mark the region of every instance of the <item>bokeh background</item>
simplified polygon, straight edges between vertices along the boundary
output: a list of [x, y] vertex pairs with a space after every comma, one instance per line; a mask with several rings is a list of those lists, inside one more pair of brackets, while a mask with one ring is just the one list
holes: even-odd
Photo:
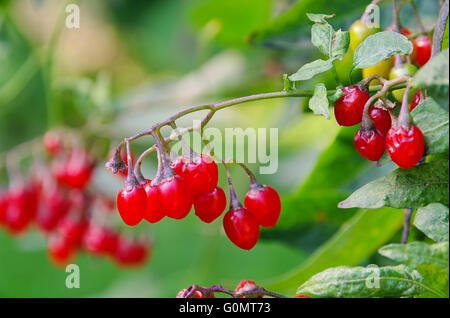
[[[282, 74], [292, 74], [303, 64], [318, 56], [318, 52], [310, 43], [310, 27], [305, 13], [337, 13], [331, 22], [335, 28], [347, 29], [362, 13], [369, 1], [355, 0], [183, 0], [140, 0], [68, 1], [46, 0], [0, 1], [0, 150], [2, 154], [21, 143], [41, 135], [51, 127], [66, 126], [82, 132], [89, 129], [99, 132], [108, 144], [114, 145], [122, 138], [143, 130], [183, 108], [250, 94], [283, 90]], [[232, 289], [241, 279], [251, 279], [291, 296], [302, 280], [323, 269], [335, 265], [350, 265], [388, 262], [374, 252], [386, 241], [398, 241], [402, 213], [391, 213], [394, 219], [370, 219], [371, 228], [354, 229], [346, 242], [340, 244], [336, 236], [364, 216], [364, 211], [336, 209], [336, 204], [354, 189], [393, 168], [389, 165], [376, 169], [357, 155], [352, 146], [353, 128], [340, 129], [333, 118], [329, 121], [308, 112], [308, 100], [295, 98], [248, 103], [219, 112], [208, 126], [217, 127], [279, 127], [279, 168], [275, 174], [259, 176], [261, 181], [274, 187], [283, 195], [283, 209], [279, 224], [275, 229], [262, 232], [260, 242], [249, 252], [238, 249], [224, 235], [220, 219], [210, 224], [201, 223], [192, 213], [182, 221], [165, 219], [156, 225], [142, 224], [136, 229], [122, 227], [124, 231], [144, 231], [150, 234], [154, 243], [151, 257], [144, 267], [136, 269], [122, 269], [109, 261], [81, 253], [75, 261], [81, 269], [81, 289], [67, 289], [64, 284], [67, 273], [51, 264], [47, 256], [45, 239], [34, 230], [15, 239], [0, 228], [0, 297], [174, 297], [178, 291], [194, 283], [206, 286], [217, 283]], [[114, 198], [123, 181], [108, 173], [101, 161], [96, 170], [92, 187]], [[65, 6], [69, 3], [78, 3], [81, 11], [81, 29], [64, 28]], [[431, 25], [437, 16], [437, 1], [421, 0], [418, 4], [425, 25]], [[248, 181], [242, 170], [232, 169], [233, 179], [241, 200], [247, 191]], [[298, 282], [278, 286], [274, 281], [293, 271], [297, 273]], [[320, 80], [330, 88], [336, 87], [336, 78], [317, 78], [302, 85], [307, 89]], [[402, 23], [413, 30], [415, 22], [409, 9], [402, 10]], [[152, 177], [156, 170], [154, 157], [145, 160], [144, 174]], [[390, 8], [381, 6], [381, 24], [386, 28], [390, 23]], [[153, 142], [144, 138], [134, 145], [136, 152], [142, 151]], [[220, 168], [221, 186], [225, 187], [224, 170]], [[179, 122], [187, 125], [200, 114]], [[353, 242], [360, 242], [360, 249], [351, 250]], [[255, 172], [258, 165], [250, 165]]]

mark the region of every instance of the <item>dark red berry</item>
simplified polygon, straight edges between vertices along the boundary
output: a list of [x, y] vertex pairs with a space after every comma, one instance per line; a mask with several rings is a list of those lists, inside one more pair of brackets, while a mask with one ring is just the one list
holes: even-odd
[[424, 99], [424, 95], [422, 91], [423, 90], [418, 90], [413, 97], [409, 106], [409, 110], [411, 111], [415, 108], [420, 104], [422, 103]]
[[253, 248], [256, 244], [258, 240], [260, 231], [258, 223], [254, 215], [245, 208], [242, 207], [237, 209], [228, 211], [225, 215], [223, 219], [223, 224], [225, 232], [230, 240], [238, 247], [245, 250], [249, 250]]
[[388, 132], [386, 139], [386, 147], [389, 155], [393, 162], [397, 164], [400, 168], [407, 169], [415, 166], [422, 159], [424, 152], [424, 138], [420, 129], [414, 125], [410, 125], [409, 131], [402, 127], [397, 128], [393, 127]]
[[175, 175], [175, 176], [169, 178], [162, 181], [158, 186], [158, 199], [163, 211], [165, 215], [171, 218], [177, 219], [181, 219], [187, 216], [190, 211], [192, 205], [192, 201], [190, 192], [189, 187], [185, 181], [179, 176]]
[[276, 190], [269, 186], [265, 185], [259, 185], [255, 186], [250, 186], [250, 191], [246, 195], [244, 202], [245, 207], [255, 216], [259, 224], [264, 227], [274, 227], [276, 224], [279, 218], [281, 210], [281, 203], [280, 198]]
[[147, 183], [143, 186], [146, 193], [147, 199], [146, 211], [144, 217], [148, 222], [152, 223], [156, 223], [160, 221], [165, 216], [162, 208], [159, 202], [158, 193], [158, 186], [151, 186], [151, 180], [147, 180]]
[[365, 132], [359, 129], [355, 135], [354, 140], [354, 145], [359, 154], [365, 158], [372, 161], [378, 161], [383, 154], [386, 148], [386, 141], [384, 136], [381, 132], [376, 129], [370, 130]]
[[61, 151], [63, 147], [63, 143], [59, 134], [54, 131], [49, 131], [44, 134], [43, 138], [43, 142], [44, 148], [48, 154], [53, 156], [60, 152]]
[[64, 266], [68, 264], [72, 260], [75, 255], [76, 250], [74, 246], [69, 243], [65, 238], [65, 237], [57, 233], [53, 233], [49, 238], [47, 247], [49, 256], [51, 261], [57, 266]]
[[206, 223], [210, 223], [216, 219], [222, 214], [226, 207], [227, 203], [226, 196], [224, 191], [221, 187], [216, 187], [211, 193], [205, 194], [200, 195], [194, 199], [194, 205], [195, 213], [202, 221]]
[[120, 235], [118, 241], [117, 248], [115, 254], [115, 259], [117, 263], [121, 266], [139, 266], [144, 264], [149, 255], [150, 248], [148, 242], [133, 240], [123, 235]]
[[205, 154], [197, 155], [192, 162], [187, 162], [183, 170], [183, 175], [188, 184], [191, 191], [194, 195], [204, 194], [212, 192], [217, 185], [218, 179], [218, 169], [217, 165], [214, 161], [210, 156]]
[[119, 213], [124, 223], [130, 226], [134, 226], [140, 223], [143, 219], [146, 212], [147, 206], [147, 198], [146, 191], [141, 187], [137, 185], [132, 186], [125, 186], [119, 193], [117, 199], [117, 205]]
[[420, 66], [422, 66], [426, 64], [427, 63], [431, 56], [432, 50], [431, 42], [430, 38], [426, 35], [422, 35], [418, 37], [417, 37], [414, 42], [416, 50], [415, 62]]
[[385, 135], [386, 135], [389, 130], [391, 127], [391, 117], [388, 111], [387, 110], [375, 107], [372, 107], [369, 111], [369, 115], [373, 122], [375, 126], [379, 131]]
[[362, 90], [357, 84], [352, 86], [345, 87], [341, 90], [343, 91], [343, 96], [339, 100], [335, 102], [334, 109], [335, 116], [337, 121], [339, 125], [344, 126], [352, 126], [357, 124], [361, 122], [362, 118], [363, 109], [365, 104], [369, 98], [369, 94], [366, 90]]

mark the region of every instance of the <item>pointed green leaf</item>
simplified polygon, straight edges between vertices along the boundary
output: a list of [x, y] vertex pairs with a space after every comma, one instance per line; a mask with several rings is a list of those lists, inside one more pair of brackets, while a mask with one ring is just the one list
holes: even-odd
[[299, 81], [306, 80], [310, 79], [316, 75], [327, 71], [333, 67], [333, 60], [335, 59], [324, 60], [320, 59], [313, 62], [304, 65], [295, 73], [289, 76], [290, 81]]
[[390, 206], [396, 208], [409, 208], [416, 209], [432, 202], [438, 202], [448, 205], [449, 199], [449, 164], [448, 160], [438, 160], [419, 165], [409, 169], [396, 169], [391, 173], [383, 177], [373, 181], [365, 185], [354, 192], [345, 200], [337, 204], [341, 208], [351, 208], [355, 207], [375, 209], [384, 206]]
[[332, 54], [332, 46], [334, 31], [333, 27], [327, 23], [315, 23], [311, 29], [311, 40], [312, 44], [318, 48], [321, 53], [325, 55], [329, 58]]
[[345, 31], [337, 30], [339, 31], [336, 31], [333, 38], [332, 51], [332, 57], [340, 57], [344, 55], [347, 51], [349, 46], [350, 38], [349, 32]]
[[320, 83], [315, 86], [314, 93], [313, 97], [309, 100], [309, 108], [317, 115], [321, 115], [325, 117], [325, 118], [329, 120], [330, 118], [329, 108], [329, 104], [327, 96], [327, 90], [324, 84]]
[[423, 264], [434, 264], [439, 266], [449, 268], [449, 242], [444, 242], [431, 245], [421, 242], [413, 242], [408, 244], [392, 244], [382, 247], [379, 251], [380, 254], [397, 262], [417, 266]]
[[370, 265], [366, 267], [354, 267], [342, 266], [328, 269], [312, 277], [305, 283], [298, 288], [297, 294], [307, 294], [322, 297], [355, 297], [359, 298], [378, 297], [400, 297], [417, 295], [423, 291], [423, 279], [418, 271], [410, 267], [404, 265], [394, 266], [379, 267], [375, 265]]
[[405, 55], [410, 55], [413, 49], [412, 44], [407, 37], [399, 33], [390, 31], [383, 31], [370, 36], [362, 43], [357, 48], [354, 55], [353, 66], [354, 69], [359, 68], [361, 69], [370, 67], [396, 54]]
[[[448, 207], [438, 203], [432, 203], [428, 205], [419, 209], [416, 214], [414, 221], [414, 225], [425, 234], [432, 239], [438, 242], [449, 241], [449, 211]], [[448, 179], [448, 173], [447, 176]]]

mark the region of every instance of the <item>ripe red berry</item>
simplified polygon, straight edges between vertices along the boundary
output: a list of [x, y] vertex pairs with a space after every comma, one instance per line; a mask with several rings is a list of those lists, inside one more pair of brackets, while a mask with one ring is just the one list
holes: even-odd
[[222, 214], [226, 207], [227, 203], [226, 196], [224, 191], [221, 187], [216, 187], [211, 193], [199, 195], [198, 197], [194, 199], [194, 203], [195, 213], [202, 221], [206, 223], [210, 223], [216, 219]]
[[362, 90], [357, 84], [352, 86], [345, 87], [341, 90], [343, 91], [343, 96], [339, 100], [335, 102], [334, 109], [335, 116], [337, 121], [339, 125], [344, 126], [352, 126], [357, 124], [361, 122], [362, 118], [363, 109], [365, 104], [369, 98], [369, 94], [366, 90]]
[[43, 232], [48, 233], [54, 230], [57, 225], [59, 220], [67, 213], [70, 206], [64, 194], [61, 190], [53, 186], [49, 189], [45, 189], [41, 196], [41, 201], [37, 210], [35, 218], [35, 223]]
[[147, 183], [143, 186], [146, 193], [147, 199], [146, 211], [144, 217], [148, 222], [152, 223], [156, 223], [163, 219], [165, 215], [161, 206], [159, 202], [158, 193], [158, 186], [151, 186], [151, 180], [147, 180]]
[[415, 108], [420, 104], [422, 103], [424, 99], [424, 95], [422, 91], [423, 90], [418, 90], [413, 97], [409, 106], [409, 110], [411, 111]]
[[159, 202], [165, 215], [171, 218], [177, 219], [181, 219], [187, 216], [190, 211], [192, 205], [192, 201], [190, 192], [187, 183], [179, 176], [175, 175], [175, 176], [169, 178], [162, 181], [158, 186], [158, 196]]
[[0, 225], [4, 223], [5, 221], [5, 217], [6, 211], [8, 204], [8, 195], [6, 191], [0, 190]]
[[48, 131], [44, 134], [43, 139], [43, 143], [45, 151], [50, 155], [54, 156], [55, 155], [61, 151], [63, 147], [63, 143], [61, 139], [59, 134], [54, 131]]
[[424, 138], [420, 129], [414, 125], [410, 125], [409, 131], [402, 127], [397, 128], [393, 126], [389, 131], [386, 138], [386, 147], [389, 155], [394, 163], [396, 163], [400, 168], [407, 169], [415, 166], [422, 158], [424, 151]]
[[84, 217], [77, 215], [78, 216], [71, 215], [67, 215], [61, 219], [58, 224], [58, 231], [68, 242], [74, 246], [78, 246], [82, 241], [83, 236], [88, 225]]
[[8, 205], [5, 212], [5, 223], [9, 231], [13, 234], [19, 234], [26, 230], [26, 229], [35, 216], [37, 208], [38, 196], [37, 189], [32, 185], [27, 186], [23, 184], [21, 185], [15, 186], [10, 189], [8, 197]]
[[149, 255], [149, 250], [150, 250], [148, 242], [139, 241], [133, 240], [124, 236], [125, 235], [119, 235], [118, 242], [115, 254], [115, 259], [117, 263], [121, 266], [139, 266], [144, 264]]
[[184, 172], [185, 163], [184, 156], [180, 156], [174, 160], [170, 163], [170, 166], [174, 172], [178, 175], [182, 177], [184, 177], [183, 170]]
[[430, 58], [431, 56], [432, 50], [431, 41], [429, 37], [425, 35], [420, 35], [422, 36], [417, 37], [414, 42], [416, 50], [415, 62], [420, 66], [422, 66], [426, 64]]
[[[256, 290], [260, 287], [252, 280], [241, 280], [237, 287], [235, 288], [235, 292], [238, 293], [243, 293], [241, 292], [249, 293], [247, 296], [240, 296], [240, 298], [246, 298], [248, 297], [253, 298], [255, 297], [262, 298], [262, 294], [261, 296]], [[255, 293], [250, 293], [253, 291], [255, 291]]]
[[74, 149], [70, 154], [67, 159], [65, 163], [65, 170], [63, 178], [63, 183], [72, 188], [79, 189], [84, 189], [89, 183], [91, 179], [93, 171], [94, 165], [92, 160], [89, 155], [82, 150]]
[[228, 211], [225, 215], [223, 219], [223, 224], [225, 232], [230, 240], [238, 247], [245, 250], [249, 250], [253, 248], [256, 244], [258, 240], [260, 231], [258, 223], [254, 215], [245, 208], [242, 207], [237, 209]]
[[301, 295], [297, 295], [293, 297], [295, 298], [313, 298], [311, 296], [302, 294]]
[[184, 167], [183, 171], [183, 175], [188, 184], [190, 189], [194, 196], [201, 194], [211, 193], [217, 185], [218, 179], [218, 169], [217, 165], [214, 161], [210, 156], [205, 154], [197, 155], [192, 162], [188, 162]]
[[91, 222], [87, 228], [83, 236], [83, 246], [85, 250], [93, 254], [100, 255], [115, 255], [116, 250], [118, 242], [118, 234], [112, 229]]
[[251, 185], [249, 191], [246, 195], [244, 202], [245, 207], [254, 215], [260, 225], [264, 227], [274, 227], [276, 224], [279, 218], [281, 210], [281, 203], [280, 198], [276, 190], [269, 186], [265, 185]]
[[378, 161], [383, 154], [386, 148], [386, 143], [384, 135], [376, 129], [370, 130], [367, 133], [359, 129], [355, 135], [354, 140], [354, 145], [359, 154], [365, 158], [372, 161]]
[[134, 226], [138, 224], [143, 220], [147, 207], [147, 196], [145, 190], [141, 187], [137, 185], [130, 186], [126, 186], [122, 188], [118, 194], [117, 201], [117, 205], [119, 213], [124, 223], [130, 226]]
[[387, 110], [376, 107], [372, 107], [369, 111], [369, 115], [372, 120], [373, 121], [375, 126], [379, 131], [385, 135], [386, 135], [389, 130], [391, 127], [392, 122], [391, 121], [391, 117], [388, 111]]
[[69, 243], [63, 236], [57, 233], [53, 233], [49, 238], [47, 247], [49, 256], [51, 261], [57, 266], [64, 266], [68, 264], [72, 260], [75, 255], [76, 250], [74, 246]]

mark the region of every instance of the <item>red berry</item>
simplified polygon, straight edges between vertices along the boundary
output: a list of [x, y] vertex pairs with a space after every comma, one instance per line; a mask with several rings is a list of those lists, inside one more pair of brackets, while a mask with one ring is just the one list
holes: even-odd
[[409, 130], [407, 130], [402, 127], [398, 128], [392, 127], [389, 131], [386, 138], [386, 145], [388, 153], [394, 163], [396, 163], [400, 168], [407, 169], [415, 166], [422, 158], [424, 151], [424, 138], [420, 129], [414, 125], [411, 125]]
[[35, 219], [36, 224], [40, 229], [46, 233], [51, 232], [57, 225], [59, 220], [67, 213], [70, 206], [64, 194], [61, 190], [55, 187], [50, 188], [52, 189], [46, 189], [42, 194], [41, 201], [39, 205]]
[[297, 295], [293, 297], [295, 298], [313, 298], [311, 296], [302, 294], [301, 295]]
[[63, 147], [63, 143], [61, 139], [59, 134], [53, 131], [49, 131], [44, 134], [43, 138], [43, 142], [44, 148], [48, 154], [53, 156], [60, 152]]
[[[259, 287], [253, 280], [241, 280], [237, 287], [236, 286], [235, 291], [236, 293], [256, 291]], [[248, 296], [240, 296], [240, 298], [244, 298], [251, 297], [251, 298], [255, 297], [262, 298], [262, 296], [257, 293], [253, 294], [249, 294]]]
[[341, 90], [343, 91], [343, 96], [339, 100], [335, 102], [334, 109], [336, 119], [339, 125], [344, 126], [352, 126], [357, 124], [361, 122], [362, 118], [363, 109], [365, 104], [369, 98], [369, 94], [366, 90], [362, 90], [357, 84], [352, 86], [345, 87]]
[[375, 126], [379, 131], [385, 135], [386, 135], [389, 130], [391, 126], [391, 117], [388, 111], [387, 110], [375, 107], [372, 107], [369, 111], [369, 115], [372, 120], [373, 121]]
[[61, 235], [55, 233], [49, 236], [47, 248], [48, 248], [48, 253], [51, 260], [56, 266], [64, 266], [68, 264], [73, 258], [75, 254], [76, 250], [74, 246]]
[[411, 102], [409, 106], [409, 110], [411, 111], [416, 107], [423, 102], [424, 98], [424, 96], [422, 90], [418, 90], [413, 97]]
[[0, 190], [0, 225], [4, 223], [5, 221], [5, 217], [6, 211], [8, 204], [8, 195], [6, 191]]
[[163, 211], [165, 215], [171, 218], [177, 219], [181, 219], [187, 216], [190, 211], [192, 205], [192, 201], [190, 192], [187, 183], [179, 176], [175, 175], [175, 176], [169, 178], [162, 181], [158, 186], [158, 199]]
[[146, 242], [132, 240], [122, 235], [120, 235], [118, 241], [117, 248], [115, 254], [115, 259], [119, 265], [124, 266], [138, 266], [143, 265], [148, 257], [149, 253], [149, 244]]
[[174, 160], [170, 163], [170, 166], [176, 174], [182, 177], [184, 177], [184, 171], [185, 163], [184, 156], [180, 156]]
[[58, 227], [58, 231], [71, 245], [77, 246], [81, 243], [84, 234], [88, 224], [84, 218], [84, 217], [68, 215], [62, 218], [59, 222]]
[[254, 215], [260, 225], [264, 227], [274, 227], [276, 224], [279, 218], [281, 210], [281, 203], [280, 198], [276, 190], [269, 186], [265, 185], [259, 185], [254, 187], [250, 186], [250, 191], [246, 195], [244, 202], [245, 207]]
[[119, 213], [124, 223], [130, 226], [134, 226], [138, 224], [143, 220], [147, 207], [147, 198], [146, 191], [141, 187], [137, 185], [132, 186], [125, 186], [119, 193], [117, 199], [117, 205]]
[[14, 234], [22, 233], [28, 226], [30, 224], [36, 213], [38, 196], [37, 189], [32, 186], [27, 187], [24, 185], [20, 185], [10, 189], [8, 197], [8, 205], [5, 214], [5, 223], [9, 231]]
[[[195, 291], [191, 296], [190, 298], [202, 298], [202, 293], [199, 291]], [[177, 294], [176, 298], [183, 298], [184, 295], [187, 290], [188, 289], [183, 289]]]
[[354, 140], [354, 145], [359, 154], [365, 158], [372, 161], [378, 161], [384, 153], [386, 147], [386, 143], [384, 135], [376, 129], [368, 131], [367, 134], [359, 129], [355, 135]]
[[205, 154], [200, 155], [195, 157], [193, 161], [187, 163], [184, 167], [183, 171], [183, 175], [188, 184], [191, 191], [194, 195], [204, 194], [212, 192], [217, 185], [218, 179], [218, 169], [217, 165], [214, 161], [210, 156]]
[[417, 37], [414, 42], [416, 48], [416, 52], [415, 61], [419, 66], [423, 66], [427, 63], [431, 56], [432, 50], [431, 41], [429, 37], [425, 35], [420, 35], [422, 36]]
[[203, 194], [194, 199], [194, 203], [195, 213], [202, 221], [206, 223], [210, 223], [216, 219], [222, 214], [226, 207], [227, 203], [226, 196], [224, 191], [221, 187], [216, 187], [212, 192], [207, 194]]
[[91, 223], [87, 228], [83, 236], [83, 246], [85, 250], [93, 254], [102, 255], [115, 255], [116, 250], [118, 242], [118, 234], [114, 230], [97, 224]]
[[[125, 148], [122, 148], [121, 151], [121, 158], [123, 161], [126, 167], [125, 171], [123, 170], [118, 170], [117, 175], [122, 177], [125, 178], [127, 177], [128, 171], [128, 165], [127, 152]], [[131, 154], [132, 160], [133, 163], [135, 160], [135, 156], [132, 152]]]
[[63, 181], [66, 185], [72, 188], [79, 189], [84, 189], [89, 183], [91, 179], [93, 171], [94, 165], [93, 161], [88, 154], [81, 150], [75, 149], [69, 155], [65, 164], [65, 171]]
[[260, 231], [258, 223], [254, 215], [245, 208], [242, 207], [237, 209], [228, 211], [225, 215], [223, 219], [223, 224], [225, 232], [230, 240], [237, 246], [242, 249], [249, 250], [253, 248], [256, 244], [258, 240]]
[[152, 223], [156, 223], [163, 219], [165, 215], [164, 214], [158, 198], [158, 186], [151, 186], [151, 180], [147, 180], [147, 183], [143, 186], [146, 193], [147, 199], [146, 211], [144, 217], [148, 222]]

